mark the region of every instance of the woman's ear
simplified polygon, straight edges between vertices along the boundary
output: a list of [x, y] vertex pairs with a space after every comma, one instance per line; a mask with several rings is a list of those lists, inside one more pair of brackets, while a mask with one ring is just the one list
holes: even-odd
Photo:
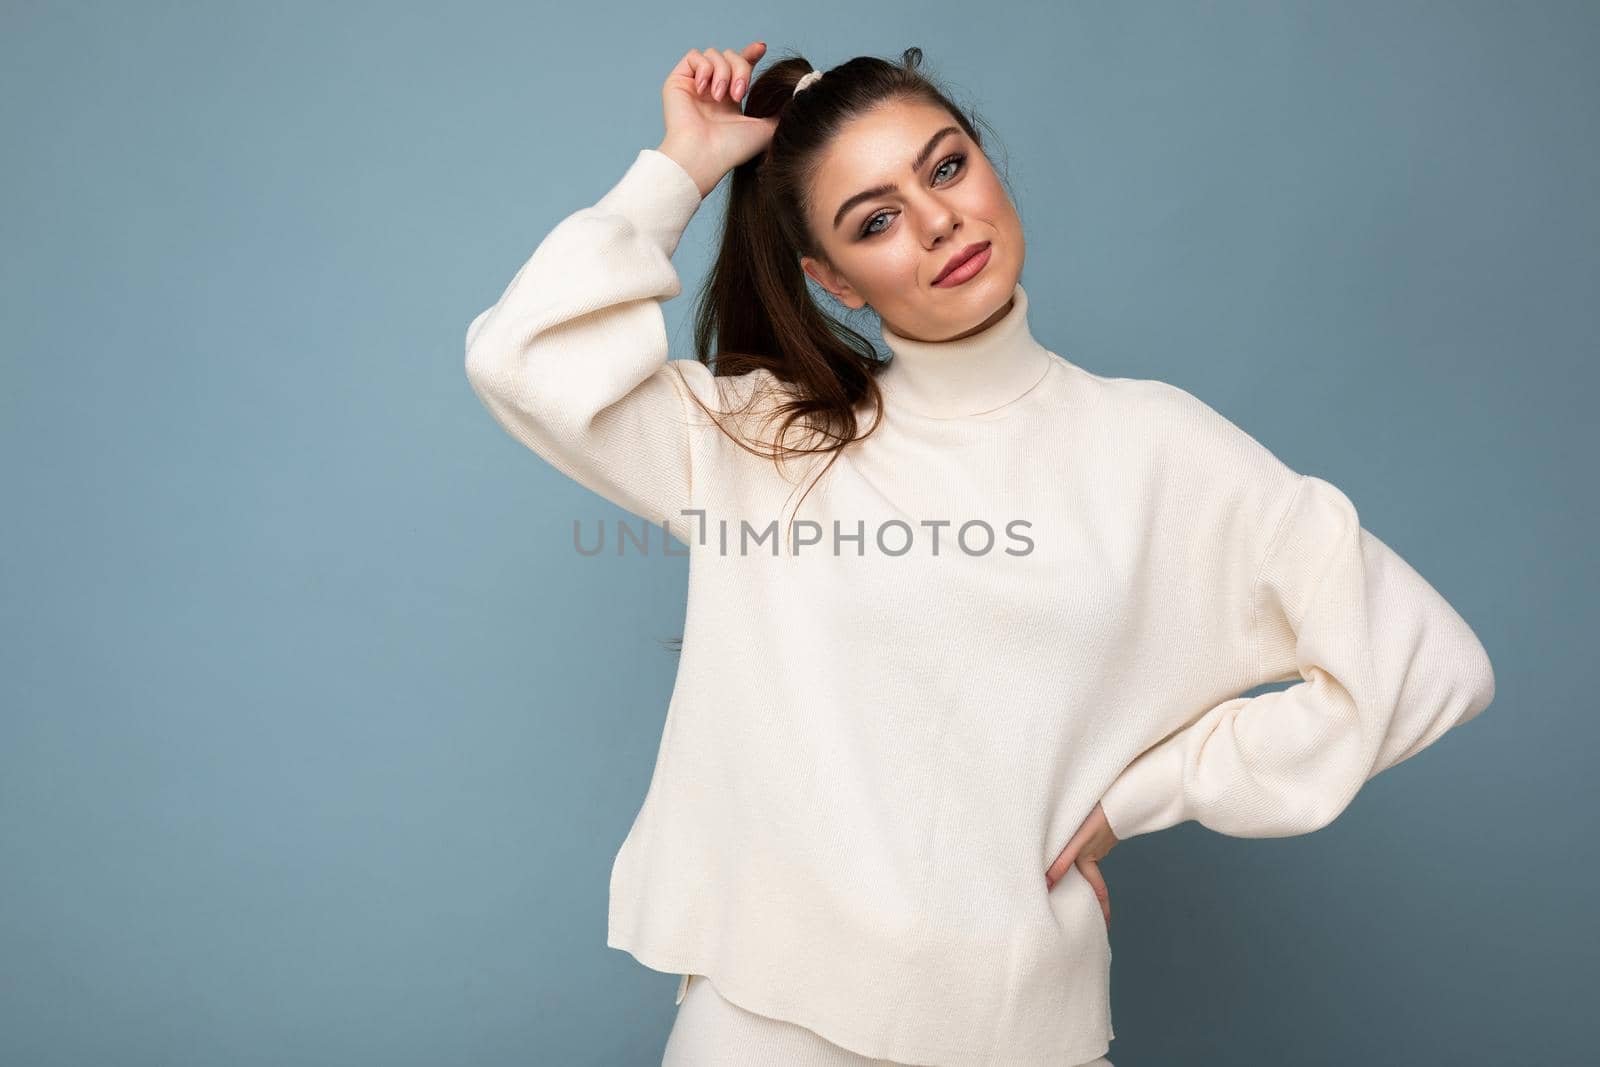
[[859, 296], [849, 282], [821, 260], [808, 255], [801, 257], [800, 264], [803, 272], [847, 308], [858, 309], [865, 305], [865, 300]]

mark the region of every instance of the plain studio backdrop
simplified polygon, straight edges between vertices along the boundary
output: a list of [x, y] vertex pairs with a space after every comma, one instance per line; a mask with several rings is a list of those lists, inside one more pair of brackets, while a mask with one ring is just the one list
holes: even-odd
[[[676, 664], [661, 642], [682, 632], [686, 561], [680, 556], [581, 557], [571, 525], [628, 518], [545, 465], [495, 426], [463, 376], [463, 334], [557, 220], [598, 198], [661, 133], [660, 84], [685, 50], [768, 40], [771, 59], [796, 48], [820, 67], [916, 45], [958, 101], [986, 118], [1029, 236], [1025, 277], [1043, 343], [1096, 374], [1164, 379], [1196, 393], [1301, 470], [1325, 478], [1471, 622], [1496, 664], [1497, 700], [1484, 716], [1377, 780], [1328, 829], [1299, 838], [1243, 841], [1187, 823], [1111, 854], [1117, 1067], [1187, 1064], [1573, 1064], [1594, 1057], [1597, 699], [1594, 435], [1600, 300], [1600, 8], [1591, 3], [708, 4], [8, 3], [0, 17], [4, 355], [0, 410], [0, 1063], [14, 1066], [658, 1064], [677, 982], [604, 945], [609, 866], [645, 793]], [[690, 355], [689, 299], [708, 265], [722, 188], [700, 209], [675, 259], [686, 293], [665, 307], [676, 355]]]

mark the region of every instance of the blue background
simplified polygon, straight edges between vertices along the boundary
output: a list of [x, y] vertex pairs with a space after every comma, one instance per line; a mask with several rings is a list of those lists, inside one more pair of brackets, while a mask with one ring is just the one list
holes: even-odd
[[[677, 982], [604, 945], [609, 866], [643, 798], [674, 673], [686, 573], [682, 557], [578, 557], [571, 519], [625, 516], [547, 467], [494, 425], [463, 377], [463, 333], [557, 220], [598, 198], [661, 133], [660, 84], [685, 50], [767, 39], [772, 59], [794, 48], [820, 66], [921, 45], [932, 73], [987, 120], [1025, 221], [1037, 336], [1097, 374], [1163, 378], [1197, 393], [1299, 469], [1339, 484], [1374, 530], [1457, 605], [1491, 651], [1499, 695], [1486, 715], [1370, 785], [1331, 827], [1299, 839], [1233, 840], [1190, 823], [1126, 843], [1103, 866], [1113, 892], [1115, 1064], [1592, 1063], [1597, 965], [1595, 715], [1594, 412], [1600, 283], [1600, 8], [1593, 4], [802, 4], [798, 5], [8, 3], [0, 36], [4, 195], [0, 716], [0, 1064], [646, 1065], [660, 1063]], [[705, 274], [723, 189], [697, 214], [676, 260], [688, 294]], [[666, 305], [677, 355], [690, 353], [686, 297]]]

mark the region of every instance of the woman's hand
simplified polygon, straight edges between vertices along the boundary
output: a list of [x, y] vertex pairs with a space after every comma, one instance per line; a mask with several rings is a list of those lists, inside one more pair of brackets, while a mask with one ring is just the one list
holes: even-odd
[[1120, 841], [1111, 829], [1101, 806], [1098, 801], [1088, 816], [1046, 872], [1047, 892], [1064, 876], [1069, 867], [1075, 863], [1095, 892], [1108, 928], [1111, 920], [1108, 889], [1097, 864]]
[[777, 126], [777, 117], [753, 118], [743, 115], [738, 101], [749, 87], [753, 68], [767, 49], [764, 42], [753, 42], [741, 51], [708, 49], [686, 52], [663, 85], [663, 109], [666, 131], [660, 150], [672, 158], [694, 177], [704, 197], [730, 169], [749, 160], [767, 147]]

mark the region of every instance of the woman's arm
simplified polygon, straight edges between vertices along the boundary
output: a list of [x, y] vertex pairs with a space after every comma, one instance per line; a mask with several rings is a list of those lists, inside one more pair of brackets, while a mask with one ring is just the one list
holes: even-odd
[[1429, 746], [1452, 727], [1473, 718], [1491, 703], [1496, 689], [1491, 662], [1473, 630], [1448, 602], [1401, 557], [1361, 525], [1354, 505], [1338, 488], [1319, 478], [1303, 475], [1279, 518], [1253, 581], [1252, 665], [1262, 682], [1303, 679], [1287, 689], [1224, 701], [1141, 754], [1116, 780], [1101, 801], [1109, 823], [1119, 839], [1155, 831], [1192, 818], [1217, 832], [1243, 837], [1279, 837], [1311, 832], [1333, 821], [1367, 780]]
[[691, 505], [692, 470], [686, 387], [691, 381], [709, 389], [711, 371], [697, 360], [670, 360], [661, 302], [679, 294], [682, 286], [670, 258], [703, 197], [696, 181], [680, 164], [658, 149], [642, 148], [624, 175], [599, 201], [564, 218], [541, 242], [496, 303], [475, 317], [466, 334], [466, 374], [477, 396], [503, 428], [561, 472], [633, 514], [658, 522], [669, 519], [671, 531], [683, 541], [687, 521], [679, 512]]
[[670, 258], [704, 196], [731, 170], [769, 145], [777, 119], [745, 117], [737, 101], [766, 45], [755, 41], [740, 51], [707, 49], [684, 54], [661, 87], [665, 133], [661, 148], [642, 148], [625, 174], [598, 202], [565, 218], [544, 238], [495, 304], [475, 317], [466, 333], [466, 373], [476, 394], [506, 431], [566, 475], [635, 515], [668, 524], [669, 533], [688, 544], [686, 509], [692, 507], [693, 443], [690, 413], [696, 397], [717, 408], [719, 396], [712, 370], [698, 360], [670, 359], [661, 302], [682, 292]]

